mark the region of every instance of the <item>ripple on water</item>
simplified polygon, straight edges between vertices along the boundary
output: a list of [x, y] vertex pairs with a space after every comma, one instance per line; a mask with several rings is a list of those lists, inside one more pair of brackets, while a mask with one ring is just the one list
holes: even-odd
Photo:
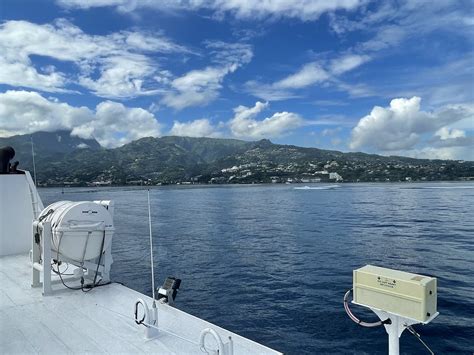
[[[386, 335], [383, 329], [365, 329], [352, 323], [345, 314], [341, 302], [345, 290], [351, 287], [353, 269], [369, 263], [438, 277], [438, 302], [441, 315], [430, 325], [417, 328], [423, 338], [436, 353], [471, 353], [474, 336], [474, 261], [473, 184], [420, 184], [414, 185], [390, 184], [342, 184], [338, 189], [301, 191], [282, 186], [199, 188], [161, 188], [151, 190], [157, 282], [172, 274], [184, 279], [177, 301], [179, 308], [262, 343], [290, 354], [340, 353], [367, 354], [386, 354]], [[60, 199], [81, 200], [114, 199], [116, 231], [113, 247], [114, 257], [112, 277], [141, 292], [150, 293], [150, 272], [148, 266], [148, 233], [145, 192], [135, 188], [75, 189], [40, 189], [45, 205]], [[402, 351], [425, 353], [421, 344], [408, 333], [402, 337]], [[359, 310], [364, 317], [374, 316]]]

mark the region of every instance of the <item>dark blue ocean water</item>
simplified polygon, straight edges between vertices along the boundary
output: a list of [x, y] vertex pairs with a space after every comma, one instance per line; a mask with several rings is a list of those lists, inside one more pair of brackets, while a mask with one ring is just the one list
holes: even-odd
[[[369, 354], [385, 354], [387, 347], [387, 336], [383, 328], [370, 329], [359, 327], [346, 316], [342, 303], [343, 294], [351, 287], [353, 269], [370, 264], [438, 277], [438, 308], [441, 314], [433, 323], [416, 328], [436, 354], [457, 353], [473, 354], [474, 347], [474, 184], [464, 183], [408, 184], [342, 184], [339, 188], [328, 190], [295, 190], [293, 185], [193, 187], [160, 187], [151, 189], [156, 276], [158, 286], [167, 275], [175, 275], [183, 280], [176, 307], [288, 354], [340, 353]], [[138, 188], [78, 189], [40, 189], [45, 205], [58, 200], [80, 200], [111, 199], [115, 201], [115, 223], [113, 279], [141, 292], [151, 294], [146, 199], [146, 191]], [[429, 354], [407, 330], [401, 338], [401, 349], [404, 354]], [[368, 312], [359, 313], [369, 319], [376, 319]]]

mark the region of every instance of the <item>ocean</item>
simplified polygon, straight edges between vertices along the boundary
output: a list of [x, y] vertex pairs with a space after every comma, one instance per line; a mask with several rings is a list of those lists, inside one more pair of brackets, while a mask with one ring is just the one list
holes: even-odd
[[[430, 325], [414, 326], [422, 338], [436, 354], [457, 353], [473, 354], [474, 347], [474, 183], [342, 184], [335, 186], [320, 184], [310, 185], [315, 189], [294, 189], [302, 185], [179, 186], [154, 187], [150, 189], [156, 285], [160, 285], [167, 276], [175, 276], [183, 280], [175, 303], [178, 308], [244, 336], [288, 354], [340, 353], [345, 354], [387, 354], [387, 336], [383, 328], [363, 328], [352, 322], [345, 313], [342, 300], [345, 292], [352, 287], [352, 269], [370, 264], [438, 277], [438, 308], [440, 315]], [[140, 292], [151, 295], [147, 205], [147, 192], [142, 188], [44, 188], [38, 190], [45, 205], [60, 200], [89, 200], [110, 199], [115, 201], [115, 235], [113, 241], [112, 279]], [[422, 344], [406, 330], [401, 337], [401, 354], [429, 354]], [[366, 321], [376, 320], [375, 314], [353, 305], [353, 311]]]

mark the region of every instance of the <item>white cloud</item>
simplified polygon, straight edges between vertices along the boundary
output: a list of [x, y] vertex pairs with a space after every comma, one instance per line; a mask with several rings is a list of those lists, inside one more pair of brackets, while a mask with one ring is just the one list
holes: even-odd
[[178, 78], [174, 79], [171, 83], [171, 87], [175, 90], [167, 92], [162, 100], [163, 104], [178, 110], [191, 106], [204, 106], [217, 98], [222, 87], [222, 82], [225, 76], [231, 72], [232, 67], [227, 68], [225, 67], [208, 67], [201, 70], [193, 70]]
[[175, 109], [180, 110], [190, 106], [202, 106], [206, 105], [218, 97], [225, 76], [236, 71], [240, 66], [249, 62], [252, 57], [252, 50], [250, 45], [238, 43], [208, 42], [206, 47], [212, 51], [210, 53], [217, 66], [209, 66], [203, 69], [190, 71], [182, 76], [175, 79], [171, 82], [171, 90], [166, 93], [161, 102], [166, 105]]
[[349, 54], [351, 55], [346, 55], [339, 58], [332, 60], [330, 65], [331, 71], [333, 75], [339, 75], [356, 68], [360, 66], [371, 59], [368, 55], [361, 55]]
[[207, 119], [198, 119], [193, 121], [187, 122], [179, 122], [175, 121], [171, 130], [170, 131], [170, 135], [182, 136], [195, 137], [218, 137], [222, 136], [221, 132]]
[[[112, 6], [116, 7], [125, 6], [129, 3], [132, 4], [136, 1], [126, 0], [56, 0], [57, 4], [66, 8], [72, 8], [87, 9], [97, 7], [103, 7]], [[136, 5], [133, 5], [134, 10]]]
[[105, 101], [97, 105], [94, 119], [86, 124], [73, 128], [72, 134], [85, 138], [90, 137], [96, 138], [100, 144], [106, 147], [112, 147], [119, 146], [140, 138], [160, 135], [160, 125], [153, 114], [141, 108], [129, 108], [120, 103], [109, 101]]
[[336, 34], [343, 36], [352, 31], [363, 31], [372, 37], [356, 46], [360, 50], [374, 52], [395, 47], [408, 40], [415, 41], [417, 37], [423, 36], [435, 32], [443, 32], [470, 39], [473, 23], [468, 2], [449, 1], [395, 1], [374, 3], [370, 10], [361, 11], [355, 16], [348, 16], [340, 12], [338, 15], [330, 14], [330, 26]]
[[474, 160], [474, 151], [472, 147], [473, 143], [471, 141], [471, 147], [461, 147], [457, 146], [451, 147], [426, 147], [419, 149], [406, 150], [397, 152], [393, 152], [394, 155], [402, 155], [422, 159], [432, 159], [455, 160]]
[[426, 67], [415, 66], [410, 69], [400, 72], [397, 78], [401, 84], [399, 88], [394, 90], [393, 85], [390, 85], [384, 89], [379, 87], [379, 92], [386, 97], [393, 97], [422, 96], [425, 104], [436, 107], [454, 102], [474, 102], [474, 92], [472, 83], [474, 79], [474, 68], [473, 53], [471, 52], [459, 59], [449, 60], [437, 65]]
[[[434, 62], [424, 67], [416, 64], [416, 58], [426, 56], [427, 48], [416, 44], [423, 41], [433, 42], [433, 38], [443, 38], [453, 43], [464, 43], [463, 48], [471, 48], [470, 44], [472, 39], [472, 7], [469, 2], [446, 0], [448, 1], [385, 1], [373, 2], [371, 6], [349, 16], [341, 12], [329, 15], [331, 29], [344, 40], [352, 37], [351, 32], [357, 33], [357, 37], [366, 39], [352, 46], [352, 52], [368, 54], [374, 59], [380, 59], [388, 55], [406, 55], [407, 49], [412, 52], [414, 60], [408, 61], [404, 65], [390, 81], [374, 81], [372, 85], [378, 87], [372, 91], [383, 97], [394, 97], [415, 95], [424, 97], [425, 102], [435, 105], [445, 104], [451, 102], [472, 101], [472, 71], [468, 71], [471, 64], [465, 65], [459, 70], [452, 70], [445, 76], [441, 73], [442, 68]], [[446, 44], [435, 40], [436, 45], [432, 45], [429, 50], [431, 57], [452, 61], [457, 56], [465, 61], [472, 61], [472, 53], [461, 53], [457, 51], [451, 51]], [[353, 91], [349, 93], [354, 97], [367, 96]], [[427, 75], [422, 75], [428, 71]]]
[[372, 89], [365, 84], [363, 83], [349, 84], [342, 82], [338, 80], [333, 80], [333, 84], [334, 84], [336, 89], [340, 91], [343, 91], [348, 93], [350, 97], [354, 98], [374, 96], [374, 93]]
[[370, 95], [370, 91], [362, 84], [352, 85], [345, 84], [339, 81], [337, 77], [362, 65], [371, 59], [368, 55], [347, 54], [340, 57], [335, 58], [328, 63], [320, 62], [310, 62], [304, 65], [297, 71], [278, 81], [268, 84], [255, 81], [248, 81], [245, 85], [248, 92], [263, 99], [275, 101], [298, 97], [294, 91], [318, 84], [335, 86], [339, 90], [346, 91], [352, 96], [357, 97]]
[[[463, 150], [470, 151], [470, 160], [474, 157], [474, 135], [468, 135], [466, 131], [457, 128], [441, 127], [429, 141], [430, 144], [436, 149], [440, 149], [444, 151], [456, 151]], [[473, 126], [473, 121], [471, 118], [471, 129]]]
[[454, 129], [450, 129], [447, 127], [442, 127], [434, 134], [437, 136], [442, 140], [444, 140], [460, 138], [466, 137], [466, 133], [465, 131], [453, 128]]
[[[40, 25], [24, 21], [8, 21], [0, 25], [0, 83], [20, 87], [27, 87], [50, 92], [66, 91], [69, 84], [77, 82], [100, 96], [109, 97], [131, 97], [154, 93], [156, 84], [154, 76], [159, 66], [148, 54], [153, 53], [188, 53], [187, 49], [172, 42], [159, 33], [148, 33], [123, 31], [104, 36], [87, 34], [67, 20], [60, 19], [51, 24]], [[78, 75], [69, 76], [52, 66], [41, 69], [34, 65], [33, 56], [49, 57], [59, 61], [73, 63], [79, 71]]]
[[363, 117], [353, 129], [350, 144], [351, 149], [366, 149], [385, 152], [389, 151], [400, 152], [410, 155], [416, 154], [413, 152], [432, 151], [436, 148], [436, 141], [447, 141], [442, 145], [453, 145], [455, 138], [459, 140], [457, 145], [461, 145], [461, 140], [465, 146], [467, 133], [458, 129], [449, 128], [453, 125], [466, 120], [472, 122], [474, 118], [474, 105], [470, 104], [449, 105], [432, 112], [424, 111], [420, 109], [421, 98], [413, 97], [409, 99], [401, 98], [392, 100], [389, 107], [374, 107], [369, 115]]
[[216, 63], [225, 66], [232, 65], [239, 66], [250, 62], [253, 56], [253, 53], [251, 45], [244, 43], [231, 43], [220, 41], [206, 41], [205, 44], [211, 57], [211, 60]]
[[[330, 19], [330, 23], [333, 30], [338, 34], [344, 34], [347, 32], [365, 30], [371, 31], [377, 33], [385, 32], [385, 29], [390, 28], [394, 30], [398, 27], [404, 36], [416, 36], [420, 34], [425, 34], [434, 30], [443, 29], [456, 32], [466, 26], [472, 26], [473, 23], [469, 13], [465, 9], [459, 1], [447, 1], [435, 2], [417, 1], [380, 2], [369, 11], [361, 11], [359, 16], [350, 18], [341, 13], [337, 16], [331, 14]], [[390, 34], [388, 31], [379, 38], [385, 38], [389, 41], [382, 40], [381, 43], [394, 44], [398, 41], [399, 35], [394, 33]], [[394, 38], [394, 43], [389, 39]], [[436, 17], [436, 21], [432, 20]], [[465, 36], [469, 36], [466, 32]]]
[[227, 1], [223, 0], [211, 1], [213, 9], [220, 11], [228, 11], [235, 14], [237, 18], [264, 18], [268, 16], [297, 18], [305, 21], [318, 19], [321, 14], [327, 12], [331, 12], [337, 10], [352, 10], [361, 5], [365, 1], [357, 0], [342, 0], [336, 1], [314, 0], [303, 0], [299, 1], [287, 0], [252, 1], [240, 0]]
[[[152, 88], [146, 86], [145, 82], [149, 80], [155, 74], [156, 69], [153, 65], [147, 58], [140, 55], [127, 55], [129, 56], [115, 57], [104, 59], [101, 64], [101, 76], [97, 79], [93, 79], [88, 76], [80, 76], [79, 80], [79, 84], [95, 93], [97, 96], [109, 98], [128, 98], [141, 95], [152, 95], [163, 91], [163, 89]], [[155, 86], [158, 87], [157, 83]]]
[[141, 108], [128, 108], [119, 103], [108, 101], [98, 104], [94, 111], [86, 107], [75, 107], [57, 100], [46, 99], [37, 92], [21, 91], [8, 91], [0, 94], [0, 136], [8, 136], [18, 134], [26, 134], [38, 131], [55, 131], [61, 129], [72, 130], [72, 134], [87, 138], [95, 138], [102, 145], [106, 147], [115, 147], [143, 137], [160, 135], [160, 126], [153, 114]]
[[293, 91], [304, 88], [318, 83], [322, 83], [330, 78], [330, 74], [323, 69], [319, 63], [315, 62], [311, 62], [304, 65], [296, 72], [276, 82], [268, 84], [255, 81], [249, 81], [244, 85], [247, 91], [252, 94], [263, 99], [275, 101], [298, 97]]
[[331, 106], [344, 106], [348, 105], [348, 103], [347, 101], [339, 100], [316, 100], [312, 102], [315, 105], [324, 107]]
[[256, 120], [255, 117], [268, 106], [268, 103], [256, 102], [254, 107], [239, 106], [234, 109], [234, 117], [230, 120], [229, 125], [232, 135], [241, 138], [247, 138], [256, 139], [277, 137], [289, 132], [294, 129], [303, 125], [304, 121], [299, 115], [289, 112], [278, 112], [260, 121]]
[[343, 127], [337, 127], [332, 129], [330, 128], [324, 129], [321, 133], [321, 135], [325, 137], [328, 136], [333, 136], [341, 132], [342, 128]]
[[398, 45], [401, 42], [408, 36], [408, 32], [403, 28], [398, 26], [388, 25], [390, 26], [385, 26], [379, 29], [374, 37], [365, 42], [360, 44], [360, 48], [365, 51], [380, 51], [380, 50]]
[[119, 12], [128, 12], [136, 10], [138, 8], [151, 8], [157, 10], [175, 10], [188, 11], [192, 10], [196, 11], [201, 9], [213, 11], [216, 18], [221, 18], [226, 14], [230, 14], [238, 18], [243, 19], [295, 18], [305, 21], [318, 19], [321, 14], [338, 10], [352, 10], [358, 7], [366, 1], [362, 0], [340, 0], [336, 1], [316, 0], [302, 0], [298, 1], [290, 0], [273, 0], [259, 1], [237, 0], [187, 0], [165, 1], [143, 0], [138, 1], [134, 0], [57, 0], [58, 5], [68, 8], [76, 8], [87, 9], [93, 7], [100, 7], [111, 6], [116, 7]]
[[172, 135], [196, 137], [218, 137], [231, 136], [239, 138], [252, 139], [273, 138], [281, 136], [291, 132], [294, 129], [304, 125], [310, 125], [319, 124], [319, 122], [313, 122], [304, 120], [297, 114], [289, 112], [276, 112], [271, 116], [261, 120], [256, 119], [258, 115], [268, 108], [268, 102], [261, 102], [257, 101], [253, 107], [249, 107], [241, 105], [234, 109], [234, 116], [226, 122], [221, 122], [217, 125], [213, 125], [208, 119], [202, 119], [186, 122], [179, 122], [175, 121], [169, 133]]
[[318, 63], [308, 63], [302, 67], [299, 71], [294, 74], [290, 75], [283, 79], [274, 83], [273, 86], [278, 89], [296, 89], [303, 88], [328, 79], [330, 75], [323, 69], [322, 69]]
[[234, 114], [234, 119], [243, 120], [245, 120], [253, 118], [268, 107], [270, 103], [266, 102], [261, 102], [257, 101], [253, 107], [248, 107], [241, 105], [235, 108], [234, 110], [235, 116]]
[[20, 91], [8, 91], [0, 94], [0, 135], [7, 136], [11, 135], [32, 133], [38, 131], [52, 131], [66, 129], [81, 125], [90, 121], [93, 116], [92, 112], [86, 107], [72, 107], [65, 103], [61, 103], [48, 100], [36, 92]]
[[29, 61], [23, 62], [10, 62], [0, 55], [0, 83], [6, 84], [11, 86], [28, 87], [35, 88], [39, 90], [53, 92], [62, 92], [67, 91], [63, 88], [66, 83], [66, 78], [64, 74], [53, 71], [41, 73], [31, 66], [30, 65]]

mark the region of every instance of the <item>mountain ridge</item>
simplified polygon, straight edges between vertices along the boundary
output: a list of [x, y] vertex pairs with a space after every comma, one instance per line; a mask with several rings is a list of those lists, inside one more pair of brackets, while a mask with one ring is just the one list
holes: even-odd
[[32, 171], [31, 146], [31, 136], [35, 146], [38, 181], [44, 185], [85, 185], [93, 182], [118, 185], [142, 183], [150, 184], [187, 183], [259, 183], [296, 181], [305, 182], [328, 181], [367, 181], [466, 180], [474, 177], [474, 162], [469, 161], [435, 160], [393, 156], [384, 156], [359, 152], [344, 152], [291, 145], [274, 144], [270, 140], [246, 141], [236, 139], [220, 138], [168, 136], [156, 138], [152, 137], [144, 137], [113, 149], [106, 149], [93, 139], [84, 139], [72, 136], [67, 130], [55, 132], [38, 132], [31, 135], [21, 135], [0, 139], [0, 146], [12, 145], [17, 152], [14, 160], [20, 160], [20, 167]]

